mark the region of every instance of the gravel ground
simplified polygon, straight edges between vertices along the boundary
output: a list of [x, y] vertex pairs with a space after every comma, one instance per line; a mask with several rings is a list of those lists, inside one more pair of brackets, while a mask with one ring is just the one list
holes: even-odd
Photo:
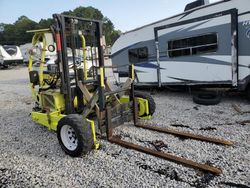
[[155, 125], [193, 132], [205, 135], [228, 139], [234, 142], [234, 146], [228, 147], [187, 139], [183, 140], [171, 135], [166, 135], [141, 129], [137, 129], [128, 124], [118, 128], [116, 132], [125, 140], [131, 141], [140, 145], [154, 148], [152, 143], [157, 140], [161, 140], [165, 143], [160, 149], [164, 151], [202, 163], [206, 163], [221, 168], [224, 173], [220, 176], [215, 176], [198, 171], [141, 153], [112, 144], [104, 140], [99, 140], [102, 146], [100, 150], [92, 152], [86, 156], [79, 158], [72, 158], [68, 156], [60, 149], [55, 132], [50, 132], [45, 128], [31, 121], [30, 112], [33, 106], [28, 83], [28, 73], [26, 68], [19, 67], [9, 70], [0, 70], [0, 170], [0, 187], [126, 187], [241, 187], [250, 187], [250, 124], [240, 124], [245, 120], [249, 120], [249, 113], [240, 114], [233, 109], [232, 104], [238, 104], [243, 111], [249, 111], [250, 104], [243, 96], [236, 94], [228, 94], [218, 106], [202, 106], [194, 104], [190, 95], [184, 92], [157, 91], [153, 96], [157, 105], [155, 116], [150, 122]]

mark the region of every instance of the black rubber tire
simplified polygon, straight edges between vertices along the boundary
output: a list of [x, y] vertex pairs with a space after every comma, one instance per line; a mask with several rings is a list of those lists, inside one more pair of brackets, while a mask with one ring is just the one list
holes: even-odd
[[[77, 114], [71, 114], [61, 119], [58, 124], [57, 131], [57, 135], [59, 143], [64, 151], [69, 155], [73, 157], [78, 157], [82, 155], [85, 155], [93, 149], [94, 144], [91, 127], [90, 126], [88, 122], [81, 116]], [[75, 150], [70, 150], [66, 148], [62, 141], [61, 134], [60, 135], [61, 130], [64, 125], [68, 125], [74, 129], [76, 136], [78, 140], [78, 144]]]
[[250, 101], [250, 85], [248, 85], [248, 87], [246, 89], [246, 96], [249, 101]]
[[193, 95], [193, 102], [197, 104], [204, 105], [216, 105], [220, 103], [221, 101], [221, 94], [220, 94], [216, 92], [199, 92], [194, 94]]
[[156, 107], [156, 106], [155, 102], [153, 98], [150, 94], [143, 92], [139, 91], [135, 91], [134, 93], [135, 97], [144, 98], [142, 99], [147, 99], [149, 104], [149, 115], [153, 116], [152, 115], [154, 114]]
[[9, 67], [9, 65], [3, 65], [3, 67], [2, 65], [3, 69], [8, 69]]
[[88, 77], [93, 77], [93, 67], [90, 67], [90, 68], [87, 73]]
[[96, 67], [91, 66], [87, 73], [88, 75], [88, 77], [93, 77], [95, 74], [97, 70], [96, 71]]

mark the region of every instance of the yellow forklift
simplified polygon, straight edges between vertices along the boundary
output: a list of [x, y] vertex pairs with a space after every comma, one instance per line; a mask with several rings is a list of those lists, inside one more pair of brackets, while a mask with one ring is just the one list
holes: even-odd
[[[29, 31], [34, 33], [32, 41], [33, 48], [30, 50], [29, 69], [30, 85], [35, 102], [35, 106], [32, 111], [31, 116], [33, 121], [47, 127], [50, 130], [56, 131], [59, 142], [63, 150], [69, 155], [73, 157], [77, 157], [87, 153], [93, 149], [98, 149], [99, 145], [97, 138], [97, 133], [103, 136], [110, 142], [129, 148], [194, 168], [219, 175], [222, 171], [215, 167], [210, 166], [206, 164], [200, 164], [193, 161], [130, 143], [122, 140], [117, 136], [113, 135], [113, 129], [127, 122], [132, 122], [137, 127], [159, 132], [171, 134], [182, 137], [224, 145], [233, 145], [229, 141], [176, 131], [171, 129], [165, 129], [154, 126], [149, 126], [141, 123], [141, 120], [150, 120], [155, 110], [155, 104], [153, 98], [149, 95], [134, 91], [134, 83], [135, 73], [133, 63], [128, 67], [129, 71], [129, 77], [123, 86], [114, 91], [111, 88], [105, 75], [105, 70], [103, 48], [104, 43], [102, 29], [102, 22], [93, 20], [56, 14], [53, 16], [54, 20], [54, 24], [48, 29]], [[54, 53], [56, 58], [50, 63], [46, 62], [46, 52]], [[42, 43], [39, 56], [35, 50], [37, 43]], [[86, 52], [87, 46], [91, 48], [91, 55], [88, 57]], [[89, 63], [93, 65], [91, 69], [87, 68]], [[35, 63], [40, 67], [34, 67]]]

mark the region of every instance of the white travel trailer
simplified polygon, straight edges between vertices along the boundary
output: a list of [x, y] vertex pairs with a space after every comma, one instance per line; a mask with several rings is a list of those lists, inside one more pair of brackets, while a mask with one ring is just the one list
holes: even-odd
[[141, 86], [162, 86], [179, 85], [227, 87], [234, 88], [242, 91], [250, 87], [250, 0], [224, 0], [210, 4], [206, 1], [199, 0], [187, 5], [184, 12], [175, 16], [144, 26], [122, 34], [114, 44], [112, 48], [112, 60], [113, 66], [117, 67], [116, 74], [121, 82], [122, 78], [127, 76], [127, 65], [132, 62], [135, 66], [136, 76], [136, 85]]
[[2, 45], [4, 46], [0, 46], [0, 66], [7, 67], [9, 66], [7, 65], [14, 64], [19, 64], [23, 62], [23, 58], [20, 48], [18, 46], [8, 45]]

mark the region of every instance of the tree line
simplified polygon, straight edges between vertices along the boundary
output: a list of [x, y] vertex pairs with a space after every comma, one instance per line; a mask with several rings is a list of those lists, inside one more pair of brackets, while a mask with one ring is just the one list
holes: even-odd
[[[51, 18], [46, 19], [42, 19], [38, 22], [36, 22], [32, 20], [25, 16], [22, 16], [18, 18], [18, 19], [15, 23], [11, 24], [0, 23], [0, 44], [2, 45], [6, 44], [11, 45], [19, 45], [31, 42], [33, 34], [32, 33], [28, 33], [25, 31], [31, 30], [49, 28], [53, 23], [53, 19]], [[104, 25], [104, 32], [106, 39], [106, 44], [108, 45], [112, 45], [122, 32], [118, 30], [115, 30], [114, 26], [111, 20], [103, 15], [100, 10], [90, 6], [91, 7], [82, 7], [82, 6], [77, 8], [72, 11], [66, 11], [61, 14], [80, 17], [91, 19], [99, 20], [103, 21]]]

